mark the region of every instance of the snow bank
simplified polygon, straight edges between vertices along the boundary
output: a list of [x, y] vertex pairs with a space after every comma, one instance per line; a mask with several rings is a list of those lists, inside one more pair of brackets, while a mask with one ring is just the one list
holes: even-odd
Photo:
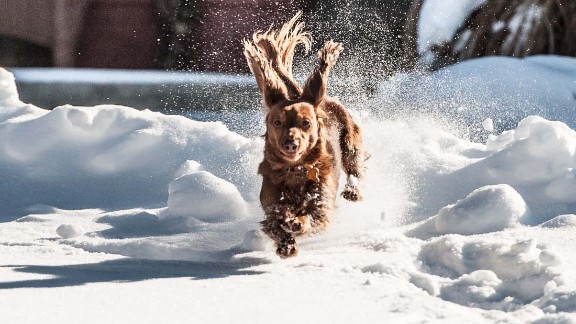
[[[438, 183], [432, 182], [429, 186], [438, 186], [446, 203], [456, 200], [454, 204], [426, 206], [422, 213], [434, 213], [437, 207], [439, 213], [409, 233], [421, 237], [440, 234], [455, 233], [468, 235], [497, 231], [516, 226], [520, 224], [531, 225], [541, 224], [563, 213], [573, 211], [576, 205], [576, 178], [573, 171], [576, 166], [576, 132], [568, 127], [564, 123], [548, 121], [540, 117], [532, 116], [521, 121], [516, 129], [504, 132], [499, 135], [490, 135], [482, 154], [478, 152], [478, 158], [469, 160], [469, 164], [459, 168], [455, 167], [440, 178]], [[444, 161], [443, 166], [449, 165], [450, 161]], [[434, 203], [440, 203], [441, 199], [434, 199]], [[435, 181], [432, 177], [427, 181]]]
[[515, 187], [523, 196], [535, 213], [530, 217], [526, 218], [524, 222], [532, 224], [544, 221], [554, 216], [561, 210], [570, 210], [576, 202], [576, 182], [573, 169], [576, 165], [576, 132], [561, 122], [548, 121], [540, 117], [533, 116], [525, 119], [520, 122], [515, 130], [508, 131], [496, 136], [490, 136], [487, 143], [487, 150], [493, 154], [469, 167], [480, 172], [479, 176], [489, 183], [506, 183]]
[[19, 99], [14, 77], [11, 73], [3, 69], [0, 69], [0, 105], [5, 107], [13, 106], [22, 105]]
[[560, 215], [551, 219], [551, 220], [545, 222], [541, 224], [542, 227], [553, 228], [571, 227], [575, 227], [576, 225], [576, 215], [572, 214], [568, 214], [570, 215]]
[[169, 116], [149, 111], [138, 111], [132, 108], [110, 105], [91, 107], [62, 106], [49, 111], [17, 102], [17, 95], [12, 76], [2, 69], [2, 77], [0, 121], [0, 172], [7, 176], [0, 184], [0, 191], [5, 193], [0, 198], [0, 205], [16, 214], [25, 212], [27, 206], [37, 204], [51, 205], [69, 209], [75, 208], [156, 206], [165, 204], [169, 195], [168, 186], [174, 179], [175, 172], [187, 159], [201, 163], [206, 171], [240, 189], [246, 199], [253, 199], [258, 189], [254, 179], [256, 158], [260, 153], [255, 147], [254, 142], [228, 130], [221, 122], [204, 123], [177, 116]]
[[[498, 179], [519, 184], [526, 184], [548, 182], [570, 175], [569, 169], [575, 167], [576, 139], [576, 132], [568, 127], [564, 123], [549, 121], [537, 116], [532, 116], [521, 121], [515, 130], [510, 130], [498, 136], [491, 135], [487, 142], [487, 150], [496, 152], [487, 159], [488, 169], [488, 176], [493, 179]], [[564, 197], [560, 192], [550, 192], [550, 197], [561, 201]], [[565, 187], [567, 196], [574, 196], [575, 192]], [[566, 198], [573, 202], [575, 198]], [[507, 153], [496, 153], [502, 151]]]
[[[248, 210], [257, 197], [259, 182], [256, 172], [261, 154], [261, 139], [249, 139], [230, 131], [221, 122], [200, 122], [179, 116], [169, 116], [149, 111], [140, 111], [127, 107], [108, 105], [90, 107], [62, 106], [49, 111], [19, 102], [12, 74], [0, 69], [0, 172], [4, 177], [0, 185], [0, 204], [5, 212], [0, 217], [6, 221], [32, 212], [36, 205], [54, 206], [63, 209], [83, 209], [94, 208], [113, 210], [124, 209], [129, 210], [119, 216], [106, 215], [96, 217], [101, 222], [127, 229], [123, 224], [132, 222], [133, 231], [160, 235], [210, 230], [211, 235], [202, 234], [194, 244], [178, 248], [177, 237], [167, 253], [165, 243], [136, 239], [112, 242], [90, 232], [85, 237], [81, 227], [64, 224], [55, 231], [61, 238], [81, 240], [68, 242], [89, 250], [152, 258], [203, 259], [239, 245], [247, 232], [256, 227], [257, 221], [244, 220], [244, 226], [229, 222], [242, 220], [249, 216]], [[106, 229], [100, 235], [111, 238], [131, 236]], [[257, 239], [246, 238], [243, 246], [257, 248]], [[219, 234], [232, 231], [229, 235], [230, 240], [221, 240]], [[142, 213], [141, 207], [150, 208], [148, 212]], [[131, 208], [140, 208], [138, 212], [130, 213]], [[211, 225], [204, 223], [225, 223]]]
[[548, 55], [538, 55], [522, 59], [510, 57], [485, 57], [467, 60], [441, 69], [431, 74], [399, 74], [381, 83], [378, 98], [375, 106], [378, 112], [387, 117], [393, 118], [397, 115], [404, 117], [406, 112], [413, 111], [419, 114], [426, 112], [432, 115], [448, 118], [452, 124], [457, 123], [464, 124], [471, 137], [475, 136], [484, 141], [486, 135], [484, 121], [489, 117], [492, 121], [492, 125], [486, 125], [496, 133], [515, 128], [522, 119], [532, 115], [537, 115], [550, 120], [559, 120], [576, 129], [576, 118], [573, 113], [576, 102], [574, 95], [576, 91], [576, 66], [574, 58]]

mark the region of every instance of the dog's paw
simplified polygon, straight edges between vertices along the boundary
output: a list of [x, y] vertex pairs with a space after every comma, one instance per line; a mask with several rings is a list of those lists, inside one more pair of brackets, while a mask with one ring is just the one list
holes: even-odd
[[280, 257], [284, 259], [297, 256], [298, 253], [297, 244], [295, 240], [291, 240], [283, 242], [279, 242], [276, 252], [276, 254]]
[[285, 232], [290, 233], [301, 234], [305, 233], [309, 231], [311, 227], [311, 221], [308, 215], [293, 217], [284, 219], [280, 226]]
[[362, 200], [362, 196], [358, 187], [359, 186], [351, 186], [347, 185], [342, 193], [342, 196], [346, 199], [354, 202]]

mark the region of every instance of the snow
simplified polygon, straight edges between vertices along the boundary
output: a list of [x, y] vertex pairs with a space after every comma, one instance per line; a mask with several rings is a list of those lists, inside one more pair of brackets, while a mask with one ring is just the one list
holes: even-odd
[[[169, 184], [169, 195], [167, 203], [167, 209], [162, 217], [186, 216], [190, 216], [205, 222], [220, 222], [240, 219], [246, 217], [247, 213], [247, 206], [236, 186], [206, 171], [198, 171], [178, 177]], [[203, 202], [199, 207], [198, 202]]]
[[[357, 204], [338, 199], [339, 208], [327, 233], [300, 239], [300, 256], [285, 261], [277, 257], [269, 239], [258, 228], [263, 215], [258, 200], [260, 181], [256, 168], [262, 157], [263, 139], [239, 134], [220, 122], [201, 122], [182, 117], [111, 105], [84, 107], [65, 105], [49, 111], [20, 101], [12, 74], [0, 68], [0, 311], [6, 323], [104, 323], [180, 323], [184, 322], [237, 323], [313, 323], [435, 322], [450, 323], [576, 323], [576, 260], [572, 257], [576, 244], [576, 135], [573, 113], [576, 84], [575, 58], [541, 56], [527, 59], [492, 58], [467, 61], [427, 76], [415, 73], [398, 75], [382, 83], [371, 109], [352, 110], [362, 127], [366, 148], [371, 154], [363, 187], [365, 200]], [[245, 116], [248, 129], [255, 116]]]
[[59, 226], [56, 230], [56, 232], [60, 237], [65, 239], [74, 238], [81, 236], [85, 234], [85, 230], [80, 226], [71, 225], [67, 224], [64, 224]]
[[484, 4], [487, 0], [424, 0], [419, 15], [417, 29], [417, 50], [419, 54], [425, 57], [434, 46], [448, 42], [452, 40], [458, 29], [462, 27], [467, 17], [475, 10]]
[[[551, 290], [555, 289], [561, 280], [558, 274], [551, 270], [557, 261], [553, 256], [544, 263], [541, 259], [545, 251], [539, 249], [531, 242], [521, 242], [511, 246], [484, 242], [464, 242], [456, 237], [449, 237], [432, 243], [423, 248], [421, 255], [422, 260], [432, 273], [447, 279], [441, 286], [438, 292], [440, 298], [460, 304], [487, 309], [495, 309], [511, 311], [540, 298]], [[517, 273], [523, 273], [522, 277], [517, 277]]]
[[575, 106], [576, 80], [576, 67], [572, 57], [546, 55], [537, 55], [521, 59], [509, 57], [485, 57], [465, 61], [444, 68], [432, 74], [422, 75], [417, 73], [396, 75], [388, 82], [381, 85], [380, 90], [384, 95], [380, 99], [384, 105], [428, 112], [435, 115], [449, 117], [451, 124], [455, 121], [465, 121], [473, 134], [477, 127], [483, 135], [483, 122], [488, 118], [492, 119], [492, 126], [496, 132], [513, 129], [523, 119], [532, 115], [537, 115], [552, 121], [561, 120], [572, 128], [576, 128], [576, 119], [573, 112]]
[[572, 214], [567, 214], [569, 215], [560, 215], [548, 221], [545, 222], [540, 226], [552, 228], [556, 228], [567, 227], [576, 226], [576, 215]]
[[489, 132], [493, 132], [494, 130], [493, 120], [490, 118], [486, 118], [482, 123], [483, 129]]
[[437, 231], [442, 234], [455, 233], [465, 235], [486, 233], [502, 230], [513, 227], [519, 224], [520, 219], [526, 217], [529, 213], [529, 209], [522, 197], [510, 186], [505, 184], [499, 185], [486, 186], [475, 190], [465, 198], [457, 201], [454, 205], [450, 205], [441, 209], [435, 219], [435, 226]]
[[84, 69], [64, 68], [50, 69], [54, 71], [48, 74], [44, 68], [18, 68], [16, 74], [19, 79], [31, 83], [57, 83], [70, 84], [79, 83], [102, 84], [121, 84], [125, 85], [130, 84], [191, 84], [222, 83], [230, 83], [251, 84], [251, 79], [247, 76], [227, 75], [215, 73], [206, 73], [198, 74], [179, 71], [159, 71], [137, 70], [130, 70], [114, 69], [116, 70], [82, 68]]

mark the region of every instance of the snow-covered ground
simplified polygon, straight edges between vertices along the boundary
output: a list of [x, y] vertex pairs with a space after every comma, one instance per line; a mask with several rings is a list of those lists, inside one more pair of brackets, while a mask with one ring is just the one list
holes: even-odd
[[[204, 122], [112, 105], [89, 107], [62, 106], [50, 111], [20, 102], [12, 75], [0, 69], [0, 318], [3, 323], [426, 323], [576, 323], [576, 205], [576, 133], [573, 121], [576, 87], [576, 59], [543, 56], [528, 60], [501, 58], [471, 60], [430, 75], [400, 75], [382, 83], [379, 93], [367, 109], [352, 109], [364, 132], [366, 149], [372, 154], [364, 186], [365, 200], [357, 204], [341, 200], [331, 228], [326, 233], [302, 239], [299, 257], [281, 261], [269, 241], [257, 228], [262, 215], [258, 200], [260, 180], [255, 170], [262, 156], [262, 138], [234, 133], [221, 122]], [[251, 116], [240, 129], [263, 130]], [[516, 119], [518, 124], [500, 133], [501, 121]], [[559, 121], [531, 115], [535, 106]], [[486, 142], [471, 141], [471, 134], [483, 133]], [[529, 88], [516, 80], [531, 80]], [[493, 101], [500, 96], [509, 101]]]

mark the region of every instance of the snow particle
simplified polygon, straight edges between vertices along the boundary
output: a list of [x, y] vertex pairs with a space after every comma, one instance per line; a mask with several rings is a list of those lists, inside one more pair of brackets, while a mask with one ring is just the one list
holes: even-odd
[[492, 132], [494, 131], [493, 120], [490, 118], [486, 118], [482, 123], [483, 128], [488, 132]]

